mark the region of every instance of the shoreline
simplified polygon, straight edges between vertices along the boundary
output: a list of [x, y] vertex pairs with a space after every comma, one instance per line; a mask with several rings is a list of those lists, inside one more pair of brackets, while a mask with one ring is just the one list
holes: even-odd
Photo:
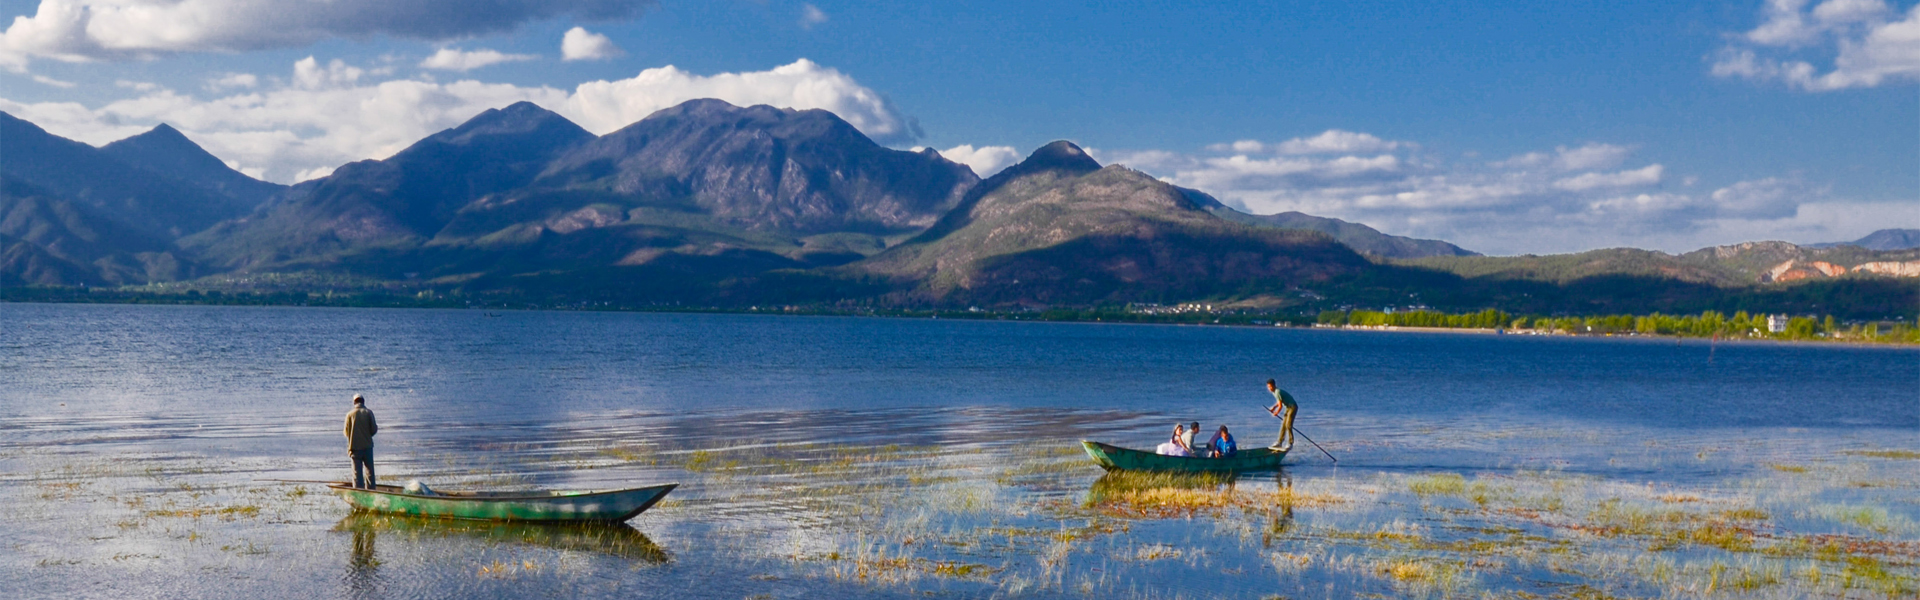
[[[259, 296], [239, 298], [201, 298], [190, 301], [67, 301], [11, 298], [0, 294], [0, 304], [191, 306], [220, 306], [276, 308], [344, 308], [429, 309], [469, 311], [654, 313], [661, 314], [721, 314], [778, 316], [853, 317], [873, 318], [1137, 325], [1266, 328], [1387, 333], [1420, 333], [1462, 335], [1501, 335], [1589, 339], [1710, 340], [1706, 337], [1636, 333], [1583, 334], [1497, 328], [1450, 328], [1442, 327], [1327, 325], [1310, 322], [1311, 317], [1252, 314], [1214, 314], [1185, 320], [1161, 316], [1065, 309], [1012, 312], [960, 309], [894, 309], [838, 310], [807, 309], [793, 306], [742, 309], [713, 307], [664, 306], [653, 307], [566, 305], [547, 306], [531, 305], [524, 307], [456, 304], [448, 302], [405, 302], [367, 303], [325, 302], [295, 303], [222, 301], [227, 300], [261, 300]], [[1741, 337], [1722, 337], [1720, 342], [1891, 348], [1915, 348], [1920, 344], [1890, 341], [1764, 339]], [[402, 297], [393, 300], [414, 300]]]

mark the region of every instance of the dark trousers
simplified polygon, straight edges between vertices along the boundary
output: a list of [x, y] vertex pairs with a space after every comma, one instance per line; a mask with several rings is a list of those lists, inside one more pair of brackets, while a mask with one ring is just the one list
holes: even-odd
[[[372, 489], [375, 485], [375, 475], [372, 449], [349, 450], [354, 469], [354, 486], [359, 488]], [[364, 480], [361, 476], [364, 468]]]

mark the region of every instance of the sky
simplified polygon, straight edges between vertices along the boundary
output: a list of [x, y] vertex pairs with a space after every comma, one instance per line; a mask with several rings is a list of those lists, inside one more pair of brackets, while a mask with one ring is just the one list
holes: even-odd
[[321, 177], [348, 161], [383, 158], [489, 108], [530, 100], [603, 135], [687, 99], [831, 110], [882, 144], [902, 149], [931, 147], [987, 176], [1053, 139], [1073, 140], [1106, 164], [1117, 162], [1255, 213], [1297, 211], [1364, 223], [1391, 234], [1442, 239], [1488, 254], [1556, 253], [1625, 246], [1679, 252], [1742, 241], [1841, 242], [1887, 227], [1920, 228], [1920, 7], [1886, 0], [1568, 1], [1547, 3], [1247, 2], [1200, 6], [1139, 2], [939, 2], [527, 0], [0, 0], [0, 109], [60, 135], [99, 146], [167, 122], [238, 170], [281, 184]]

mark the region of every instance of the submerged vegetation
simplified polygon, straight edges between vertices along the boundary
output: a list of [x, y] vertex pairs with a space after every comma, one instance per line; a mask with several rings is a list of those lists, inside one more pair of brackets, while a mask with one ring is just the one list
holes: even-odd
[[[239, 476], [290, 468], [270, 461], [235, 464], [175, 455], [76, 457], [39, 451], [0, 456], [9, 469], [10, 525], [22, 534], [11, 569], [101, 577], [162, 573], [272, 573], [281, 578], [374, 582], [404, 574], [472, 596], [532, 595], [609, 596], [660, 585], [703, 585], [712, 593], [749, 597], [782, 589], [826, 595], [1056, 597], [1124, 597], [1707, 598], [1908, 598], [1920, 593], [1920, 528], [1910, 496], [1919, 486], [1909, 448], [1839, 447], [1783, 463], [1675, 443], [1641, 459], [1698, 461], [1727, 476], [1657, 483], [1554, 470], [1472, 469], [1380, 470], [1302, 460], [1279, 474], [1100, 473], [1066, 440], [1005, 439], [971, 446], [881, 445], [757, 440], [701, 447], [577, 434], [571, 442], [487, 442], [484, 454], [502, 459], [477, 465], [425, 448], [394, 456], [390, 478], [427, 480], [445, 489], [500, 484], [553, 488], [558, 481], [679, 480], [684, 488], [629, 527], [560, 527], [452, 521], [347, 512], [331, 495]], [[1364, 465], [1365, 449], [1333, 443], [1334, 452]]]

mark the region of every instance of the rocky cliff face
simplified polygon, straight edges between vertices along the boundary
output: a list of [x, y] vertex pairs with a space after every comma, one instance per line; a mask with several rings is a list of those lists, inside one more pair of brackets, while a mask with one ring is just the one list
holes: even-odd
[[1252, 227], [1228, 222], [1192, 206], [1180, 189], [1122, 166], [1100, 166], [1075, 145], [1062, 141], [1046, 145], [1021, 163], [989, 179], [928, 233], [849, 269], [922, 282], [920, 292], [934, 298], [970, 299], [991, 304], [1040, 304], [1171, 299], [1206, 295], [1253, 284], [1283, 289], [1293, 283], [1315, 282], [1371, 266], [1368, 261], [1321, 233]]
[[1226, 220], [1245, 224], [1286, 229], [1296, 229], [1323, 232], [1360, 253], [1378, 257], [1400, 259], [1439, 256], [1477, 256], [1478, 253], [1466, 250], [1448, 242], [1389, 235], [1362, 224], [1337, 219], [1314, 216], [1292, 211], [1268, 215], [1248, 214], [1227, 206], [1208, 194], [1194, 190], [1180, 188], [1196, 206]]
[[931, 152], [902, 152], [879, 146], [834, 114], [821, 110], [797, 111], [766, 106], [736, 107], [718, 100], [695, 100], [664, 110], [574, 150], [553, 163], [541, 177], [541, 186], [600, 189], [631, 195], [657, 194], [661, 190], [683, 190], [700, 210], [726, 224], [748, 230], [806, 235], [840, 231], [887, 234], [915, 231], [927, 227], [955, 205], [978, 181], [971, 170]]
[[272, 196], [288, 187], [255, 179], [233, 169], [170, 126], [164, 123], [147, 132], [108, 144], [100, 149], [105, 154], [137, 167], [156, 172], [169, 174], [173, 177], [197, 184], [235, 202], [234, 207], [243, 213], [263, 204]]
[[342, 166], [328, 177], [298, 185], [260, 215], [227, 223], [183, 240], [183, 244], [226, 268], [249, 268], [300, 259], [320, 259], [330, 254], [359, 248], [413, 245], [433, 237], [463, 206], [481, 197], [527, 186], [559, 153], [592, 139], [592, 135], [563, 117], [523, 101], [502, 109], [487, 110], [460, 126], [432, 135], [387, 159], [362, 161]]

